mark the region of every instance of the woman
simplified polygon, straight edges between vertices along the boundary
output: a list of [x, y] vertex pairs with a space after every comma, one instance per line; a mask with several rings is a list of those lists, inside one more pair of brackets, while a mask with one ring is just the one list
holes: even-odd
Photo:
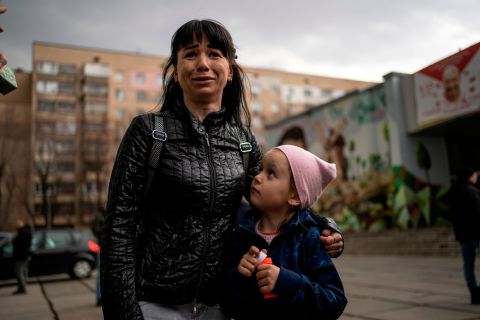
[[[234, 45], [229, 33], [220, 23], [209, 20], [192, 20], [180, 27], [172, 38], [171, 55], [164, 68], [164, 95], [160, 111], [167, 137], [162, 149], [159, 163], [148, 194], [144, 196], [144, 191], [149, 153], [152, 147], [152, 131], [139, 116], [133, 120], [120, 145], [111, 178], [102, 249], [102, 302], [105, 319], [162, 319], [202, 317], [206, 319], [225, 319], [218, 306], [221, 293], [219, 279], [224, 259], [224, 244], [232, 229], [236, 213], [243, 195], [248, 193], [249, 185], [259, 168], [261, 152], [250, 130], [242, 126], [242, 118], [249, 126], [250, 118], [245, 99], [244, 73], [235, 60], [236, 56]], [[238, 128], [243, 131], [246, 139], [252, 146], [246, 172], [239, 147]], [[336, 252], [343, 242], [337, 240], [333, 247]]]

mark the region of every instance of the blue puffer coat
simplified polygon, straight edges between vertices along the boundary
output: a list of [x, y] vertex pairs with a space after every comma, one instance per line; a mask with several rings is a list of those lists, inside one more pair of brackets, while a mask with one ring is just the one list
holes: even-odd
[[[319, 241], [321, 232], [316, 221], [312, 217], [312, 212], [305, 209], [298, 212], [284, 228], [280, 234], [274, 238], [270, 245], [254, 231], [254, 226], [259, 217], [258, 211], [254, 210], [249, 211], [235, 229], [233, 241], [233, 254], [226, 290], [229, 294], [225, 305], [234, 319], [303, 319], [337, 319], [343, 311], [347, 303], [342, 283], [334, 265]], [[273, 291], [278, 297], [271, 299], [264, 299], [260, 292], [256, 281], [255, 274], [248, 278], [240, 274], [237, 270], [238, 264], [242, 257], [252, 245], [260, 249], [266, 249], [274, 264], [280, 268], [279, 276]]]

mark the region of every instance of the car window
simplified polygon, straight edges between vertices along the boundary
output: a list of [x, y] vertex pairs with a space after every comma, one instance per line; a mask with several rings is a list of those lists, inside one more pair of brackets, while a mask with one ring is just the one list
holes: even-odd
[[72, 238], [70, 232], [66, 231], [50, 231], [52, 232], [47, 232], [45, 240], [45, 248], [47, 249], [60, 248], [70, 246], [72, 243]]
[[0, 246], [1, 246], [1, 250], [3, 251], [2, 255], [6, 256], [10, 256], [13, 252], [13, 247], [12, 243], [6, 240], [2, 242]]

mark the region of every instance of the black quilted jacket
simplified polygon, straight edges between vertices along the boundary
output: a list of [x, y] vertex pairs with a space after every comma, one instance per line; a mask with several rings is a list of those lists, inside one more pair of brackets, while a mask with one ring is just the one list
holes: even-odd
[[184, 304], [196, 301], [212, 305], [220, 300], [219, 277], [223, 259], [226, 237], [231, 233], [236, 212], [242, 197], [258, 169], [261, 152], [251, 132], [247, 131], [247, 138], [253, 146], [249, 159], [249, 169], [245, 178], [238, 139], [227, 126], [224, 111], [209, 114], [201, 124], [195, 120], [183, 105], [163, 113], [167, 139], [163, 146], [158, 167], [148, 196], [144, 199], [143, 191], [147, 172], [146, 165], [152, 145], [151, 130], [140, 116], [134, 118], [120, 145], [110, 182], [105, 228], [102, 237], [101, 267], [103, 312], [106, 319], [143, 319], [137, 302], [142, 300], [170, 304]]

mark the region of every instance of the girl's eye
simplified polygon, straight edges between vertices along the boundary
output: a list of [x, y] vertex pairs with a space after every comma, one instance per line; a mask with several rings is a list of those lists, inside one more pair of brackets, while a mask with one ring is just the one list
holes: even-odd
[[268, 176], [271, 177], [275, 177], [275, 172], [273, 170], [269, 170], [268, 172]]
[[190, 57], [194, 57], [196, 55], [194, 51], [189, 51], [191, 52], [186, 52], [185, 55], [185, 57], [189, 58]]

